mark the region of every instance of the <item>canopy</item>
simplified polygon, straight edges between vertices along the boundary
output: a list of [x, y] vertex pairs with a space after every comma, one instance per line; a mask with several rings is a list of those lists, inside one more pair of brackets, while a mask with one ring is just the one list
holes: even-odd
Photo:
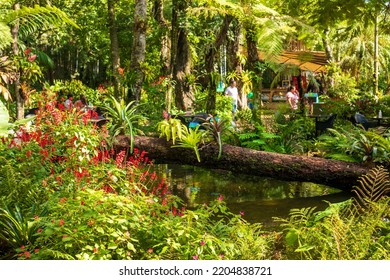
[[[327, 65], [327, 60], [325, 52], [321, 52], [299, 51], [284, 51], [283, 53], [269, 60], [282, 64], [290, 64], [298, 66], [302, 71], [320, 72], [325, 71], [325, 65]], [[259, 57], [263, 60], [266, 59], [264, 53], [259, 53]]]

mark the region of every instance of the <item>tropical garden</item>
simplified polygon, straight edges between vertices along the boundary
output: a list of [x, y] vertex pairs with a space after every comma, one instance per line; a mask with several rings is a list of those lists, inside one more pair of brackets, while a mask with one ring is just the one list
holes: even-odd
[[[368, 117], [390, 116], [390, 3], [382, 0], [354, 0], [192, 1], [180, 0], [32, 1], [0, 0], [0, 197], [0, 259], [116, 260], [127, 259], [147, 260], [296, 259], [314, 260], [335, 259], [376, 260], [390, 259], [390, 174], [390, 137], [388, 125], [367, 129], [351, 121], [351, 116], [358, 112]], [[247, 222], [243, 213], [232, 213], [221, 194], [211, 203], [190, 207], [172, 192], [164, 177], [156, 173], [153, 153], [139, 148], [138, 139], [160, 138], [170, 147], [169, 153], [184, 154], [189, 151], [200, 165], [204, 160], [203, 147], [215, 146], [214, 162], [221, 159], [227, 146], [242, 147], [249, 150], [356, 164], [367, 169], [351, 189], [351, 198], [339, 203], [329, 203], [327, 209], [318, 211], [313, 207], [291, 209], [289, 216], [273, 218], [279, 226], [271, 230], [260, 223]], [[337, 114], [335, 125], [316, 137], [314, 119], [306, 117], [306, 106], [302, 101], [299, 112], [291, 112], [285, 102], [262, 102], [262, 89], [276, 87], [283, 75], [299, 76], [301, 69], [295, 65], [282, 64], [276, 59], [295, 42], [302, 42], [308, 52], [324, 52], [327, 62], [322, 73], [308, 73], [313, 82], [321, 84], [321, 99], [330, 113]], [[220, 84], [227, 85], [230, 78], [236, 79], [243, 104], [233, 119], [230, 100], [218, 88]], [[70, 93], [76, 101], [82, 94], [86, 96], [91, 110], [65, 109], [64, 102]], [[207, 116], [198, 126], [188, 126], [177, 117], [187, 112], [207, 112]], [[118, 146], [118, 139], [127, 144]], [[247, 106], [247, 98], [254, 106]], [[97, 123], [101, 116], [105, 123]], [[301, 97], [306, 89], [300, 88]]]

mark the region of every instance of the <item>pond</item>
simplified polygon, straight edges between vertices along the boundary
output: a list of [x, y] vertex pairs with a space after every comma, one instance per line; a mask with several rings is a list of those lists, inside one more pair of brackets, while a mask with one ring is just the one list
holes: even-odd
[[287, 217], [291, 208], [317, 207], [318, 210], [325, 209], [328, 205], [326, 201], [334, 203], [344, 201], [351, 198], [351, 193], [342, 191], [328, 186], [307, 182], [282, 181], [277, 179], [240, 174], [236, 174], [230, 171], [220, 170], [214, 170], [185, 165], [169, 164], [158, 164], [155, 167], [159, 175], [165, 178], [173, 194], [177, 195], [182, 198], [189, 208], [193, 208], [200, 204], [207, 203], [218, 198], [221, 194], [226, 202], [230, 210], [234, 213], [244, 213], [244, 218], [249, 222], [260, 222], [267, 226], [272, 227], [273, 223], [273, 217]]

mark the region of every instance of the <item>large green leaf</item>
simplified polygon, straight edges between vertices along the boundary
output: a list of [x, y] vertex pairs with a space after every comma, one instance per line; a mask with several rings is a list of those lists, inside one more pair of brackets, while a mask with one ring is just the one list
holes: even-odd
[[3, 103], [4, 102], [0, 101], [0, 137], [7, 136], [8, 134], [8, 127], [11, 125], [8, 123], [9, 119], [9, 114], [7, 109]]

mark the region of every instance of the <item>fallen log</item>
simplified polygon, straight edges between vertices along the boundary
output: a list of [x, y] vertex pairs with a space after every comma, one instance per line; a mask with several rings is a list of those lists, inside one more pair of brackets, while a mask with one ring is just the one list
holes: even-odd
[[[218, 150], [217, 144], [209, 144], [201, 147], [200, 151], [201, 163], [197, 161], [195, 154], [192, 149], [180, 148], [172, 148], [172, 143], [162, 138], [156, 138], [141, 136], [135, 137], [134, 147], [147, 152], [150, 159], [154, 160], [155, 163], [176, 163], [200, 166], [210, 168], [227, 170], [238, 173], [270, 177], [283, 180], [291, 181], [312, 182], [326, 185], [344, 190], [350, 190], [352, 186], [357, 184], [357, 179], [369, 171], [369, 167], [359, 164], [313, 157], [288, 155], [254, 150], [225, 144], [223, 150], [221, 158], [217, 160]], [[115, 150], [125, 149], [129, 149], [129, 138], [125, 136], [118, 136], [114, 144]]]

